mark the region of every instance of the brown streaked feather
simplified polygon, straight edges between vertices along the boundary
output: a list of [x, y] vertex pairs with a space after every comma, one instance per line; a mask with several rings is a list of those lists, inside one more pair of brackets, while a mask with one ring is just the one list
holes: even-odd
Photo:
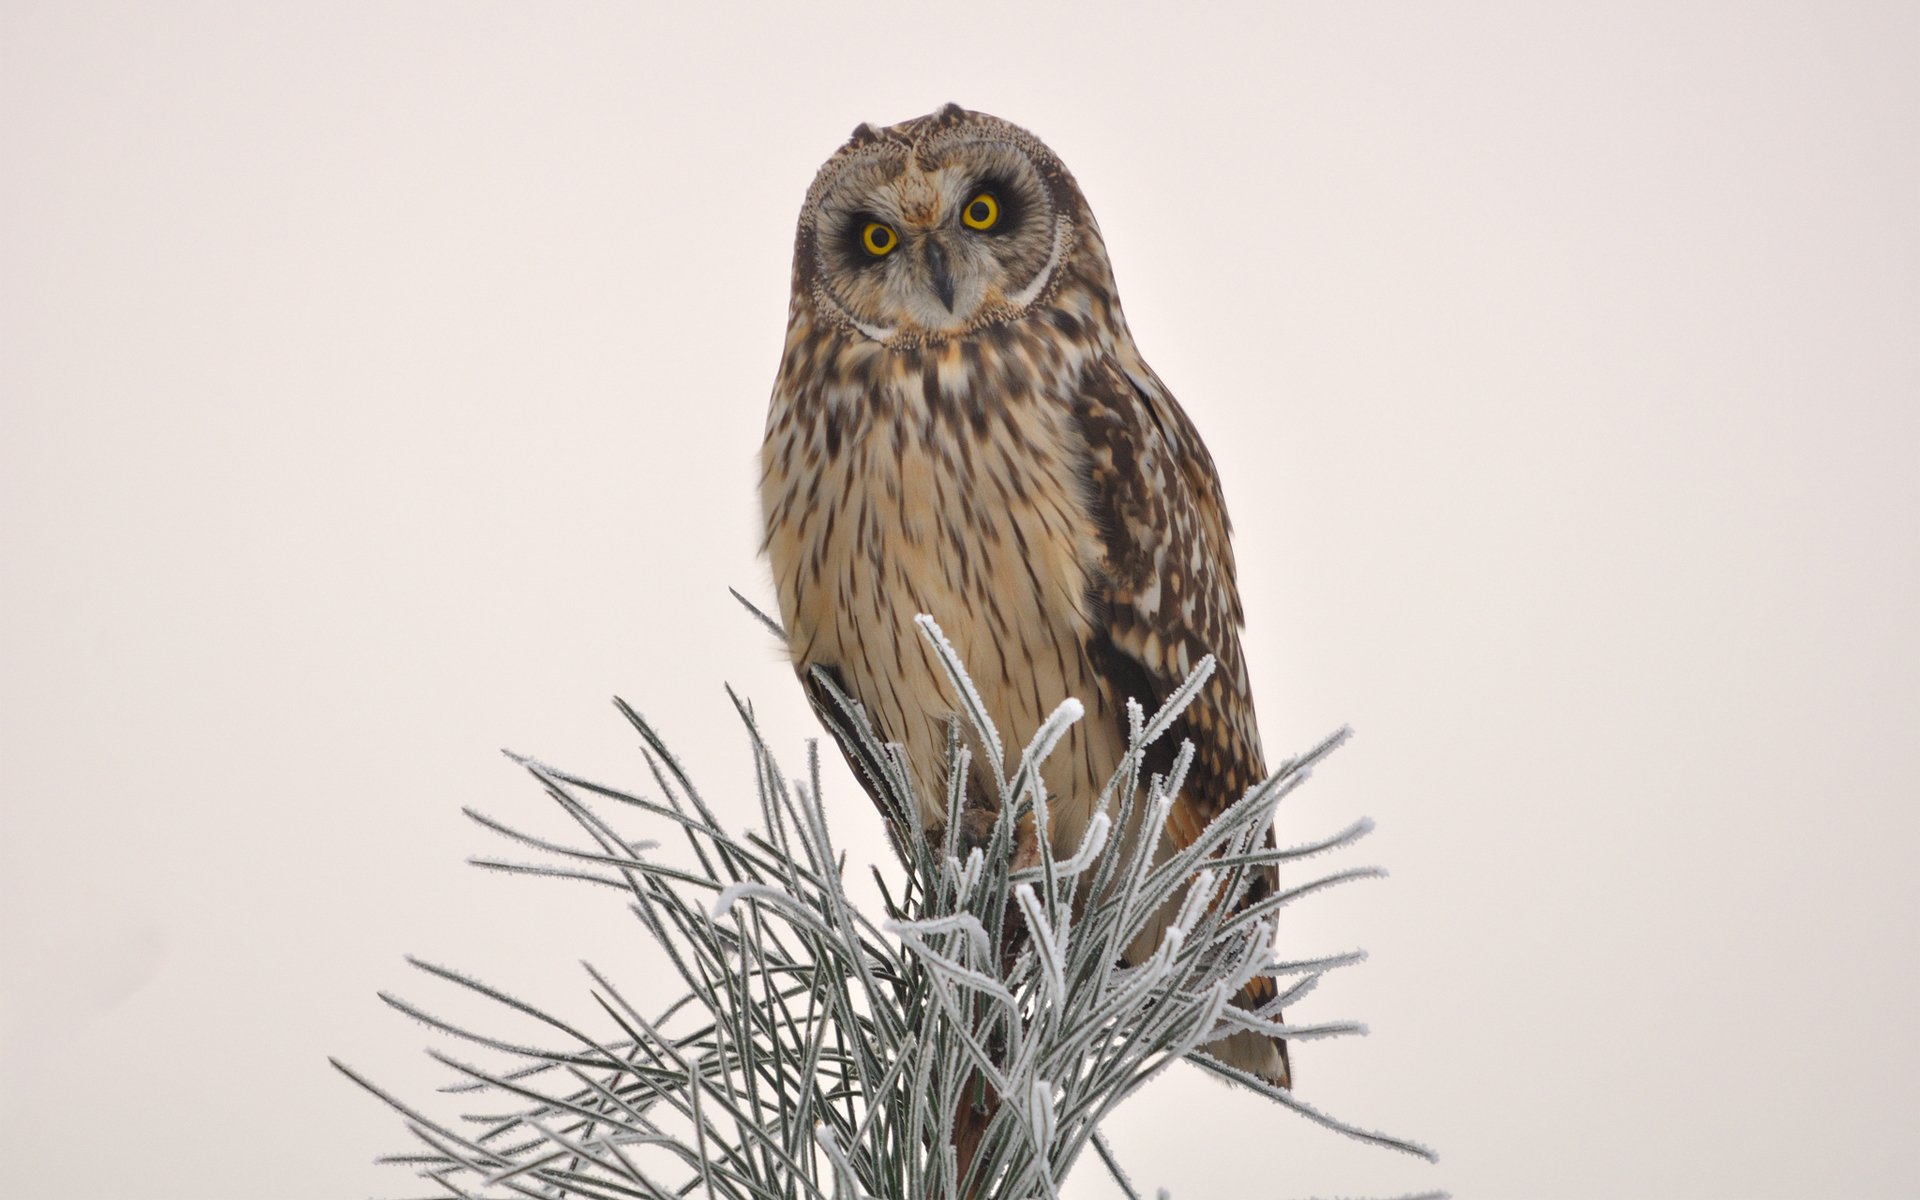
[[[1111, 358], [1089, 366], [1074, 411], [1086, 442], [1089, 497], [1106, 546], [1103, 567], [1090, 581], [1093, 603], [1107, 620], [1089, 641], [1088, 652], [1117, 696], [1133, 696], [1149, 711], [1171, 692], [1206, 654], [1216, 656], [1217, 675], [1160, 744], [1162, 770], [1182, 740], [1194, 744], [1194, 760], [1166, 828], [1176, 848], [1190, 845], [1216, 816], [1264, 777], [1265, 772], [1239, 633], [1242, 618], [1223, 496], [1212, 460], [1183, 409], [1137, 357], [1130, 371]], [[1272, 979], [1258, 976], [1243, 990], [1238, 1003], [1255, 1010], [1277, 994]], [[1240, 905], [1256, 903], [1277, 887], [1277, 870], [1267, 865], [1255, 878]], [[1277, 1083], [1291, 1087], [1289, 1058], [1284, 1041], [1270, 1038], [1278, 1055]], [[1155, 928], [1134, 948], [1136, 958], [1158, 934]], [[1275, 844], [1270, 828], [1264, 843]]]
[[1102, 569], [1089, 581], [1093, 599], [1106, 620], [1090, 653], [1112, 673], [1117, 688], [1147, 689], [1138, 698], [1149, 706], [1172, 691], [1207, 653], [1215, 656], [1219, 669], [1216, 680], [1182, 718], [1183, 732], [1197, 750], [1188, 803], [1197, 818], [1194, 833], [1265, 775], [1239, 633], [1241, 614], [1224, 510], [1212, 464], [1184, 412], [1149, 374], [1156, 396], [1135, 385], [1119, 364], [1108, 359], [1089, 368], [1074, 410], [1087, 446], [1088, 492], [1105, 542]]

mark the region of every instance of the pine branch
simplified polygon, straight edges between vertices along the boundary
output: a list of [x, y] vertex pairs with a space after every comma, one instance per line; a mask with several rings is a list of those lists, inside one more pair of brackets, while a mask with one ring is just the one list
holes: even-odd
[[[660, 798], [651, 799], [516, 757], [585, 837], [569, 846], [469, 810], [477, 824], [547, 862], [473, 861], [491, 869], [589, 881], [621, 890], [685, 993], [650, 1021], [589, 963], [595, 1019], [567, 1020], [452, 969], [412, 960], [422, 971], [544, 1025], [554, 1043], [544, 1047], [467, 1030], [397, 997], [382, 998], [441, 1034], [505, 1057], [512, 1065], [495, 1070], [435, 1052], [461, 1079], [449, 1089], [500, 1109], [438, 1121], [336, 1061], [341, 1072], [396, 1110], [425, 1152], [384, 1159], [411, 1168], [437, 1195], [625, 1200], [702, 1194], [724, 1200], [943, 1200], [1053, 1196], [1089, 1145], [1128, 1197], [1140, 1195], [1099, 1133], [1099, 1121], [1172, 1062], [1184, 1058], [1337, 1131], [1433, 1160], [1424, 1146], [1355, 1127], [1208, 1056], [1206, 1044], [1246, 1028], [1298, 1038], [1363, 1033], [1355, 1022], [1277, 1026], [1270, 1011], [1243, 1012], [1227, 1002], [1254, 975], [1301, 976], [1280, 998], [1289, 1004], [1360, 953], [1274, 963], [1270, 921], [1227, 911], [1249, 868], [1339, 850], [1371, 830], [1367, 820], [1285, 852], [1260, 848], [1278, 802], [1345, 738], [1344, 730], [1280, 769], [1220, 815], [1195, 845], [1154, 864], [1150, 837], [1115, 839], [1139, 811], [1149, 831], [1162, 827], [1191, 750], [1184, 747], [1168, 779], [1147, 778], [1146, 753], [1196, 694], [1214, 665], [1207, 659], [1156, 715], [1130, 708], [1131, 745], [1075, 854], [1012, 874], [1013, 820], [1024, 804], [1044, 829], [1049, 801], [1039, 767], [1082, 711], [1065, 700], [1012, 763], [958, 657], [928, 617], [921, 629], [952, 681], [1002, 805], [990, 847], [960, 860], [954, 839], [931, 845], [914, 827], [896, 837], [907, 875], [895, 888], [880, 877], [884, 912], [876, 921], [847, 900], [810, 749], [809, 783], [791, 782], [768, 750], [748, 705], [735, 704], [751, 738], [762, 829], [738, 834], [723, 825], [650, 722], [619, 700], [615, 703], [641, 733]], [[904, 773], [855, 705], [835, 691], [837, 736], [850, 740], [893, 812], [921, 812]], [[964, 1180], [951, 1137], [984, 1082], [997, 1097]], [[634, 813], [686, 838], [692, 863], [668, 863], [657, 844], [617, 831], [613, 812]], [[1162, 907], [1184, 896], [1179, 915], [1145, 963], [1120, 967], [1121, 952]], [[957, 731], [949, 740], [949, 805], [958, 805], [972, 758]], [[1269, 899], [1272, 906], [1365, 872], [1344, 871]], [[1005, 953], [1010, 909], [1025, 937]]]

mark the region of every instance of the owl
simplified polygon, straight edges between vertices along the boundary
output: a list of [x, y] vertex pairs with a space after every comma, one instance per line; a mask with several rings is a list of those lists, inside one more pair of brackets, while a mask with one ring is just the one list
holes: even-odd
[[[804, 683], [819, 667], [864, 708], [877, 734], [902, 748], [927, 829], [945, 824], [947, 733], [957, 710], [944, 675], [911, 620], [931, 613], [960, 653], [997, 728], [1025, 736], [1066, 696], [1080, 698], [1086, 712], [1045, 765], [1054, 853], [1072, 854], [1127, 747], [1127, 699], [1152, 709], [1210, 652], [1219, 671], [1162, 748], [1190, 740], [1197, 751], [1159, 854], [1193, 841], [1212, 818], [1265, 775], [1238, 630], [1243, 620], [1221, 486], [1212, 460], [1187, 415], [1140, 355], [1125, 322], [1104, 242], [1085, 197], [1060, 159], [1028, 131], [995, 117], [954, 106], [880, 130], [863, 124], [817, 173], [798, 219], [788, 326], [761, 453], [765, 541], [792, 660]], [[1208, 1047], [1217, 1057], [1283, 1086], [1291, 1086], [1285, 1041], [1245, 1031]], [[1158, 944], [1169, 911], [1128, 950], [1137, 963]], [[1238, 1002], [1254, 1008], [1273, 996], [1271, 980], [1258, 978]], [[1249, 900], [1271, 893], [1270, 868]]]

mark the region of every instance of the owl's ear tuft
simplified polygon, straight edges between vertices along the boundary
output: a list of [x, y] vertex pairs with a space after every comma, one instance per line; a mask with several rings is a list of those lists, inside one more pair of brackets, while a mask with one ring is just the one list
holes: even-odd
[[936, 115], [937, 124], [946, 125], [956, 124], [965, 120], [969, 115], [968, 111], [956, 102], [948, 102]]
[[869, 122], [862, 122], [854, 128], [846, 144], [846, 148], [852, 149], [862, 147], [879, 140], [879, 133]]

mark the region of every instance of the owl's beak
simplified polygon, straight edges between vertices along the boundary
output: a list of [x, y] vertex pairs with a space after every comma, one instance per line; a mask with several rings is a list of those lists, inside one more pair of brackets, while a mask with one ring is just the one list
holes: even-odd
[[949, 312], [953, 311], [955, 289], [945, 252], [937, 241], [930, 238], [923, 243], [923, 259], [931, 277], [935, 293]]

